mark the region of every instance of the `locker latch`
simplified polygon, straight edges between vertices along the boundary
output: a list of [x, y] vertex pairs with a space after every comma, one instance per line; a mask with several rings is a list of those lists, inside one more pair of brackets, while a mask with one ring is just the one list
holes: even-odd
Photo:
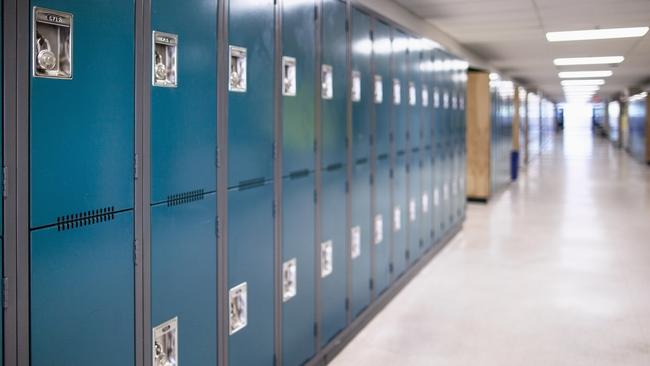
[[396, 105], [400, 105], [401, 103], [401, 83], [399, 79], [393, 79], [393, 104]]
[[333, 271], [333, 241], [329, 240], [321, 243], [321, 278], [324, 278], [330, 275]]
[[398, 205], [394, 207], [393, 214], [393, 228], [394, 232], [397, 232], [401, 230], [402, 223], [401, 212], [401, 207]]
[[322, 89], [322, 99], [333, 99], [333, 68], [331, 65], [323, 64], [322, 67], [321, 77]]
[[360, 256], [361, 252], [361, 229], [359, 226], [355, 226], [351, 228], [351, 258], [354, 259]]
[[361, 74], [358, 70], [353, 70], [352, 73], [352, 83], [351, 98], [353, 102], [359, 102], [361, 99]]
[[229, 290], [229, 334], [231, 335], [247, 326], [247, 283], [243, 282]]
[[422, 96], [422, 103], [423, 107], [428, 107], [429, 103], [429, 93], [428, 88], [425, 84], [424, 86], [423, 84], [421, 92]]
[[235, 92], [246, 92], [247, 88], [247, 51], [245, 48], [236, 46], [230, 46], [229, 49], [230, 55], [229, 68], [230, 72], [229, 81], [229, 90]]
[[409, 82], [408, 86], [409, 90], [409, 105], [411, 106], [415, 106], [417, 102], [417, 94], [416, 87], [414, 82]]
[[282, 274], [283, 286], [283, 302], [286, 302], [297, 295], [297, 259], [293, 258], [283, 263], [283, 270]]
[[296, 58], [284, 56], [282, 61], [283, 63], [283, 96], [295, 96], [297, 91], [296, 68]]
[[178, 365], [178, 318], [176, 317], [154, 328], [153, 329], [153, 340], [152, 344], [153, 348], [153, 366], [174, 366]]
[[43, 8], [35, 7], [33, 17], [32, 35], [33, 49], [33, 76], [60, 79], [72, 79], [72, 38], [73, 16], [72, 14], [60, 12]]
[[379, 214], [375, 216], [374, 223], [374, 243], [375, 245], [380, 244], [383, 240], [383, 215]]
[[162, 87], [177, 87], [177, 82], [178, 62], [177, 58], [178, 46], [178, 35], [154, 31], [152, 37], [153, 44], [152, 47], [152, 85]]
[[377, 104], [381, 104], [383, 101], [383, 85], [382, 76], [380, 75], [375, 75], [374, 80], [374, 102]]

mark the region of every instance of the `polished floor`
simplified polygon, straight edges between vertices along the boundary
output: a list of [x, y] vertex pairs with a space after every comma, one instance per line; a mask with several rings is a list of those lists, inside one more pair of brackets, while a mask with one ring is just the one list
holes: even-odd
[[510, 189], [498, 195], [487, 205], [470, 205], [463, 231], [333, 360], [332, 365], [407, 365], [596, 366], [650, 366], [650, 167], [640, 164], [604, 140], [592, 137], [590, 130], [572, 130], [552, 140]]

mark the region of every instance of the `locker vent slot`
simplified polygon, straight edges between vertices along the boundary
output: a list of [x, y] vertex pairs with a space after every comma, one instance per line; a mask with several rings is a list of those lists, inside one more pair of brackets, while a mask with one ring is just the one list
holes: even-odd
[[401, 156], [405, 155], [405, 151], [403, 150], [401, 150], [397, 152], [397, 156]]
[[238, 190], [241, 191], [256, 188], [264, 185], [265, 183], [265, 179], [263, 178], [256, 178], [250, 180], [240, 181]]
[[115, 216], [115, 208], [111, 206], [112, 207], [107, 207], [83, 212], [79, 213], [62, 216], [57, 217], [57, 231], [61, 231], [70, 230], [76, 228], [114, 220]]
[[381, 161], [389, 159], [388, 158], [388, 154], [380, 154], [377, 159]]
[[167, 206], [175, 206], [192, 202], [197, 201], [204, 199], [205, 193], [203, 188], [199, 190], [195, 190], [171, 195], [168, 196], [167, 201]]
[[368, 161], [368, 159], [366, 158], [361, 158], [356, 160], [356, 165], [363, 165], [367, 163]]
[[412, 151], [413, 153], [417, 153], [419, 152], [419, 148], [418, 147], [414, 147], [413, 149], [412, 147]]
[[326, 169], [328, 171], [333, 171], [341, 169], [343, 166], [343, 164], [339, 163], [335, 164], [332, 164], [327, 166]]
[[295, 171], [290, 173], [289, 176], [290, 179], [299, 179], [307, 176], [311, 173], [310, 172], [308, 169], [304, 169], [304, 170]]

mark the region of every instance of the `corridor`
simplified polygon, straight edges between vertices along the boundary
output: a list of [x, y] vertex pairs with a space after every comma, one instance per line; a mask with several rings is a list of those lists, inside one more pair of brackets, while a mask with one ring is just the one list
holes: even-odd
[[445, 248], [348, 346], [333, 362], [334, 366], [357, 365], [510, 365], [571, 366], [650, 365], [650, 184], [650, 170], [602, 138], [592, 138], [589, 127], [569, 130], [548, 143], [540, 156], [531, 163], [520, 179], [486, 205], [470, 203], [463, 232]]

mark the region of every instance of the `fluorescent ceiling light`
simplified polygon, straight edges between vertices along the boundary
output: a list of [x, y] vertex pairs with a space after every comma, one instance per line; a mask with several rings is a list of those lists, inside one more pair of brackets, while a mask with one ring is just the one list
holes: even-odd
[[559, 78], [596, 78], [607, 77], [612, 76], [613, 72], [610, 70], [603, 70], [599, 71], [579, 71], [559, 72]]
[[558, 58], [554, 60], [554, 64], [557, 66], [586, 65], [605, 64], [616, 64], [620, 63], [624, 61], [624, 56], [606, 56], [604, 57], [586, 57], [564, 58]]
[[562, 80], [561, 83], [562, 86], [575, 86], [594, 85], [604, 85], [606, 80], [602, 79], [574, 79], [572, 80]]
[[574, 41], [585, 40], [610, 39], [617, 38], [643, 37], [648, 31], [649, 27], [634, 27], [630, 28], [617, 28], [603, 29], [583, 30], [573, 31], [551, 32], [546, 33], [546, 37], [549, 42]]
[[599, 86], [571, 86], [567, 87], [563, 87], [565, 92], [570, 91], [595, 91], [599, 90]]

